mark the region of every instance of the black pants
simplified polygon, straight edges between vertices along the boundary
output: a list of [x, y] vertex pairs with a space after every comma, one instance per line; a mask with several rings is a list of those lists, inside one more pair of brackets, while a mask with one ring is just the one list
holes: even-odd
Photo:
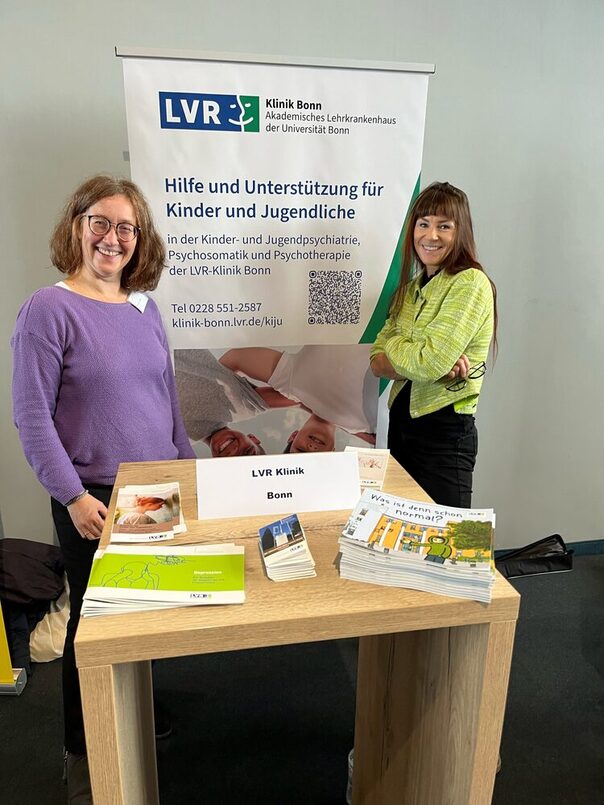
[[[62, 551], [70, 589], [70, 615], [67, 627], [62, 669], [65, 747], [68, 752], [83, 755], [86, 751], [79, 678], [75, 660], [74, 641], [79, 620], [83, 597], [88, 581], [94, 553], [98, 547], [100, 541], [83, 539], [74, 526], [67, 508], [54, 499], [50, 499], [53, 519]], [[108, 506], [112, 490], [111, 486], [88, 486], [89, 493]]]
[[393, 456], [436, 503], [458, 507], [471, 507], [472, 478], [478, 447], [478, 438], [474, 417], [469, 414], [457, 414], [451, 405], [438, 411], [413, 419], [409, 413], [409, 390], [403, 389], [394, 400], [390, 412], [388, 446]]

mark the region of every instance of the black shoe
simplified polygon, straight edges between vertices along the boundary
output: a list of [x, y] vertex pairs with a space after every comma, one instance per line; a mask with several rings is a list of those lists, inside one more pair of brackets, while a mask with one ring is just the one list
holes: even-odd
[[92, 796], [87, 755], [74, 754], [66, 751], [64, 757], [64, 778], [67, 784], [67, 801], [69, 805], [92, 805]]
[[164, 739], [170, 736], [173, 730], [171, 721], [169, 715], [154, 696], [154, 723], [155, 739], [158, 740]]

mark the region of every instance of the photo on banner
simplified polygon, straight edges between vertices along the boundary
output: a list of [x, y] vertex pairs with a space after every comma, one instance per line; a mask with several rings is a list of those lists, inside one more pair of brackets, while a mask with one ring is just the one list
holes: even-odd
[[174, 350], [174, 361], [177, 386], [185, 427], [199, 457], [210, 456], [219, 457], [297, 452], [330, 452], [350, 444], [374, 445], [377, 419], [378, 382], [369, 369], [369, 344], [354, 345], [310, 345], [293, 348], [244, 347], [218, 351], [196, 349]]
[[131, 174], [148, 198], [167, 247], [168, 266], [154, 297], [160, 307], [173, 353], [177, 383], [187, 431], [199, 456], [341, 450], [347, 445], [376, 445], [378, 384], [368, 371], [370, 346], [385, 320], [390, 295], [398, 278], [403, 225], [420, 177], [429, 66], [388, 66], [283, 64], [271, 59], [239, 61], [233, 57], [189, 59], [123, 56]]

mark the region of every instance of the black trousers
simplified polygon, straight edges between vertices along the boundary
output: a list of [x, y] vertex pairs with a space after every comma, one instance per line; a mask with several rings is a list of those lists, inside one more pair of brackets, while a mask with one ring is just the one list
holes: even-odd
[[469, 414], [457, 414], [451, 405], [438, 411], [413, 419], [409, 412], [409, 392], [403, 389], [396, 397], [390, 410], [388, 437], [388, 446], [393, 456], [436, 503], [458, 507], [471, 507], [472, 479], [478, 447], [478, 438], [474, 417]]
[[[75, 660], [74, 641], [81, 611], [83, 597], [87, 584], [94, 554], [99, 544], [98, 540], [87, 540], [82, 538], [73, 524], [67, 508], [54, 499], [50, 499], [53, 519], [62, 551], [70, 589], [70, 615], [67, 627], [62, 669], [64, 724], [64, 743], [66, 751], [77, 754], [85, 754], [86, 750], [79, 678]], [[88, 489], [91, 494], [108, 506], [112, 491], [112, 486], [96, 486], [88, 485]]]

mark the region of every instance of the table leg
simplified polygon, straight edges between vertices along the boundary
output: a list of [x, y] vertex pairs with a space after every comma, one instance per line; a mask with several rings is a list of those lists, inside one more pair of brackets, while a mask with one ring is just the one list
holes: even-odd
[[491, 802], [507, 692], [516, 622], [510, 621], [365, 637], [360, 639], [357, 691], [353, 793], [353, 805], [436, 805], [486, 805]]
[[79, 668], [88, 757], [94, 802], [99, 804], [124, 805], [159, 805], [152, 696], [151, 662], [141, 662]]

